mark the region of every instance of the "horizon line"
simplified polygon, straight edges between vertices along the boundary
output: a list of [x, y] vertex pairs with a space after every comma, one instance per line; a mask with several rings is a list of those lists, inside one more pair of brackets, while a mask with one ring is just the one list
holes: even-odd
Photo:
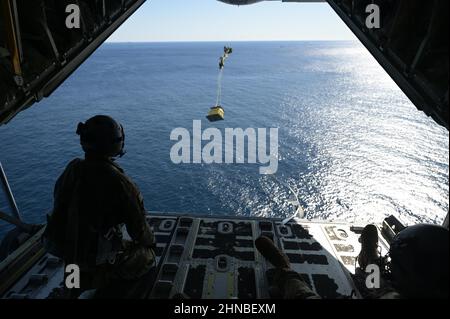
[[311, 39], [305, 39], [303, 40], [159, 40], [137, 41], [105, 41], [105, 43], [118, 43], [116, 44], [125, 43], [132, 43], [130, 44], [137, 43], [210, 43], [233, 42], [360, 42], [355, 39], [317, 39], [319, 40]]

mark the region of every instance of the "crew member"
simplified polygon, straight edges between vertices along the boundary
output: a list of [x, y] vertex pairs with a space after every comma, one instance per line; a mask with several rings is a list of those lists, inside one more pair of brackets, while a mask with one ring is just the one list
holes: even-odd
[[[128, 280], [140, 278], [150, 270], [155, 261], [154, 247], [155, 243], [154, 235], [146, 221], [146, 212], [141, 194], [137, 187], [114, 160], [124, 155], [125, 134], [122, 126], [109, 116], [98, 115], [90, 119], [85, 123], [78, 123], [77, 133], [80, 137], [80, 143], [85, 153], [85, 158], [72, 160], [57, 181], [54, 190], [54, 206], [52, 215], [48, 217], [48, 223], [44, 238], [47, 249], [52, 253], [64, 259], [65, 263], [79, 265], [81, 272], [81, 291], [101, 287], [118, 278]], [[123, 230], [125, 226], [131, 240], [123, 240]]]
[[[425, 298], [440, 299], [448, 299], [449, 293], [448, 283], [449, 279], [449, 229], [436, 225], [420, 224], [408, 227], [397, 234], [393, 239], [390, 245], [389, 255], [390, 259], [389, 270], [382, 279], [383, 285], [376, 289], [365, 289], [371, 292], [364, 297], [376, 299], [421, 299]], [[255, 242], [256, 248], [275, 268], [272, 295], [288, 299], [315, 299], [320, 298], [303, 280], [299, 274], [291, 269], [288, 257], [267, 237], [261, 236]], [[357, 259], [360, 267], [357, 269], [363, 272], [366, 266], [373, 264], [382, 267], [385, 260], [377, 253], [378, 243], [378, 231], [374, 225], [367, 225], [362, 232], [360, 240], [362, 247]]]

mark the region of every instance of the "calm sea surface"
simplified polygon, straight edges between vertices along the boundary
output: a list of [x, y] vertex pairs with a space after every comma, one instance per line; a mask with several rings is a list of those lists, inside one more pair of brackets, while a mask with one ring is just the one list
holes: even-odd
[[[298, 192], [308, 218], [335, 219], [360, 222], [379, 222], [391, 213], [407, 224], [420, 222], [441, 223], [449, 208], [449, 133], [418, 111], [364, 48], [356, 42], [290, 42], [230, 43], [235, 50], [225, 66], [222, 103], [226, 112], [226, 121], [211, 124], [205, 118], [207, 111], [215, 103], [219, 57], [224, 43], [105, 44], [62, 85], [52, 96], [20, 114], [10, 124], [0, 127], [0, 159], [7, 173], [19, 207], [27, 222], [44, 222], [46, 212], [51, 211], [54, 182], [72, 158], [82, 156], [75, 130], [77, 123], [97, 114], [109, 114], [125, 126], [127, 155], [118, 161], [139, 186], [144, 196], [147, 209], [153, 211], [254, 216], [287, 216], [292, 214], [288, 185]], [[259, 164], [173, 164], [170, 158], [170, 148], [176, 143], [169, 138], [173, 128], [182, 127], [192, 131], [193, 120], [202, 120], [202, 128], [217, 127], [223, 132], [225, 128], [279, 128], [279, 163], [276, 178], [259, 174]], [[0, 209], [7, 210], [5, 197], [0, 197]], [[0, 223], [0, 236], [9, 228]]]

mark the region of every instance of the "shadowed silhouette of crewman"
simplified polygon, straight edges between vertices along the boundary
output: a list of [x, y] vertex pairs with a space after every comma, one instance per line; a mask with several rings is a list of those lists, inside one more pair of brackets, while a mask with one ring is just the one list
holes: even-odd
[[[145, 218], [146, 212], [141, 194], [138, 188], [114, 160], [124, 155], [125, 136], [123, 127], [109, 116], [98, 115], [83, 123], [79, 123], [76, 132], [80, 137], [80, 143], [85, 153], [84, 159], [75, 159], [70, 162], [56, 183], [54, 191], [54, 205], [52, 214], [48, 218], [48, 223], [44, 238], [45, 245], [50, 252], [62, 258], [66, 264], [77, 264], [81, 271], [81, 292], [89, 289], [100, 288], [118, 279], [134, 280], [146, 274], [156, 261], [153, 249], [155, 245], [154, 235]], [[132, 240], [124, 240], [124, 232], [125, 228]]]

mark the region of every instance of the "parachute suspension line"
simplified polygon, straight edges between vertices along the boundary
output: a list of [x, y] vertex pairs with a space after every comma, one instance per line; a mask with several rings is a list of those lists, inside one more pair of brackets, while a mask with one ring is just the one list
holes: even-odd
[[228, 47], [224, 47], [224, 54], [220, 57], [219, 62], [219, 71], [217, 83], [217, 95], [216, 102], [215, 106], [211, 108], [206, 117], [210, 122], [221, 121], [219, 120], [224, 120], [224, 110], [222, 106], [221, 107], [222, 85], [223, 70], [224, 68], [225, 62], [228, 57], [232, 52], [232, 48]]
[[223, 70], [222, 68], [219, 72], [218, 78], [217, 95], [216, 106], [220, 106], [221, 105], [222, 87]]
[[232, 48], [224, 46], [224, 54], [220, 57], [219, 64], [218, 86], [217, 91], [217, 95], [216, 106], [221, 106], [222, 84], [223, 70], [225, 65], [225, 61], [228, 59], [229, 55], [233, 52]]

